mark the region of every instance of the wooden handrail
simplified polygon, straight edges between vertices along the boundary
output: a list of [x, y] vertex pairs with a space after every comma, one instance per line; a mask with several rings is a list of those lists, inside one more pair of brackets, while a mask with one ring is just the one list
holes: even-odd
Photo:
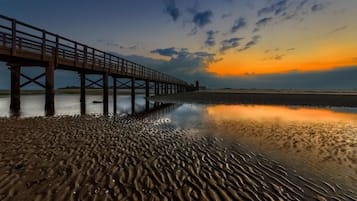
[[[16, 55], [17, 49], [21, 50], [21, 47], [31, 49], [41, 55], [41, 60], [45, 59], [47, 53], [50, 53], [53, 58], [54, 56], [56, 63], [58, 60], [60, 52], [61, 56], [67, 59], [73, 59], [74, 66], [77, 66], [79, 61], [83, 61], [83, 66], [92, 65], [92, 68], [99, 65], [104, 71], [118, 71], [118, 73], [124, 72], [130, 76], [135, 76], [146, 79], [154, 79], [159, 81], [177, 83], [175, 84], [187, 85], [187, 83], [172, 76], [159, 72], [155, 70], [106, 52], [87, 46], [86, 45], [59, 35], [55, 34], [39, 28], [2, 15], [0, 15], [0, 18], [8, 21], [11, 27], [0, 24], [0, 28], [6, 30], [11, 31], [11, 33], [5, 33], [0, 30], [3, 47], [7, 44], [11, 44], [11, 54]], [[27, 31], [21, 30], [22, 26], [34, 31], [28, 33]], [[39, 36], [32, 32], [39, 32]], [[50, 40], [49, 38], [54, 38], [54, 40]]]

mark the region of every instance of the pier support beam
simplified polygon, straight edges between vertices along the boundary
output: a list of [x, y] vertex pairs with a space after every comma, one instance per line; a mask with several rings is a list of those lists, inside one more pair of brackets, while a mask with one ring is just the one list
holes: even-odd
[[132, 114], [136, 113], [135, 112], [135, 79], [133, 76], [131, 79], [131, 98]]
[[146, 107], [146, 111], [150, 110], [149, 109], [149, 101], [148, 99], [150, 95], [150, 88], [149, 84], [150, 84], [149, 80], [145, 80], [145, 95], [146, 99], [145, 101], [146, 105], [145, 109]]
[[117, 82], [116, 77], [113, 77], [113, 114], [116, 115], [117, 111]]
[[161, 91], [160, 95], [163, 95], [164, 93], [164, 83], [161, 82], [160, 85], [161, 83]]
[[45, 112], [46, 116], [53, 116], [55, 112], [54, 97], [55, 94], [54, 89], [54, 78], [55, 64], [51, 62], [50, 62], [48, 66], [46, 68], [46, 89], [45, 108]]
[[104, 115], [108, 115], [108, 74], [106, 71], [103, 75], [103, 113]]
[[15, 115], [15, 116], [19, 115], [20, 111], [20, 79], [21, 67], [18, 65], [9, 65], [9, 66], [11, 73], [11, 96], [10, 109], [11, 113]]
[[157, 96], [158, 94], [158, 83], [156, 80], [154, 83], [154, 95]]
[[165, 95], [168, 95], [168, 83], [165, 83]]
[[85, 74], [84, 72], [80, 72], [80, 109], [81, 115], [87, 114], [86, 113], [86, 89], [85, 91], [86, 85]]

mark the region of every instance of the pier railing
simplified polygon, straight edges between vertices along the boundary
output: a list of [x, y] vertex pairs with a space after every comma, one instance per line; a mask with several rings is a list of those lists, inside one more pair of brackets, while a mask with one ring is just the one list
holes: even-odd
[[39, 61], [53, 61], [60, 66], [67, 66], [102, 72], [107, 72], [113, 75], [133, 77], [140, 79], [170, 83], [188, 86], [186, 82], [177, 78], [144, 66], [120, 57], [116, 55], [102, 51], [84, 44], [47, 31], [2, 15], [0, 15], [0, 48], [11, 56], [29, 59], [35, 59]]

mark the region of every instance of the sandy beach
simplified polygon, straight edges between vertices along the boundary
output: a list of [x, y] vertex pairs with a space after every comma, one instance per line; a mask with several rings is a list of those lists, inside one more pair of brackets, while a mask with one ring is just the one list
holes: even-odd
[[298, 170], [290, 168], [261, 154], [249, 151], [235, 143], [218, 137], [198, 134], [196, 129], [181, 129], [173, 127], [164, 119], [158, 118], [113, 118], [93, 116], [64, 117], [11, 119], [4, 118], [0, 119], [0, 200], [163, 200], [356, 200], [356, 193], [340, 185], [330, 183], [320, 178], [300, 174]]

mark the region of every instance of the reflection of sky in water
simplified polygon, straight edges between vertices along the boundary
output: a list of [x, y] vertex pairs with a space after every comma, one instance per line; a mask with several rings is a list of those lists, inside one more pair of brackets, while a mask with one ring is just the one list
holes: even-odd
[[210, 118], [213, 118], [217, 120], [231, 120], [242, 119], [263, 120], [267, 120], [296, 121], [319, 122], [323, 121], [325, 122], [334, 121], [332, 122], [341, 121], [357, 121], [357, 114], [353, 113], [346, 113], [320, 108], [293, 107], [281, 106], [243, 105], [219, 105], [215, 106], [210, 106], [206, 108], [207, 114]]
[[164, 118], [168, 118], [170, 120], [170, 124], [176, 127], [185, 128], [187, 129], [192, 128], [197, 128], [202, 126], [202, 112], [204, 107], [203, 105], [189, 104], [183, 104], [183, 105], [179, 107], [173, 111], [169, 113], [164, 115]]
[[[55, 99], [55, 109], [56, 115], [73, 115], [80, 114], [80, 99], [79, 95], [65, 94], [56, 94]], [[21, 98], [21, 116], [25, 117], [34, 116], [44, 116], [45, 95], [22, 95]], [[86, 110], [87, 114], [102, 114], [103, 108], [102, 103], [94, 104], [93, 101], [102, 101], [102, 95], [86, 95]], [[131, 95], [118, 95], [117, 100], [117, 112], [120, 116], [120, 114], [131, 114]], [[9, 107], [10, 103], [10, 96], [0, 96], [0, 117], [8, 116], [10, 115], [10, 111]], [[145, 102], [144, 95], [137, 93], [135, 101], [135, 111], [138, 112], [145, 110]], [[109, 95], [109, 112], [112, 113], [113, 111], [113, 97]], [[149, 106], [152, 107], [152, 102]]]
[[190, 129], [189, 134], [214, 136], [225, 139], [230, 144], [231, 142], [240, 144], [249, 150], [267, 155], [293, 167], [297, 170], [314, 174], [329, 180], [337, 181], [355, 189], [357, 189], [355, 182], [357, 178], [357, 164], [353, 161], [357, 160], [357, 113], [353, 113], [355, 108], [332, 108], [326, 108], [278, 106], [254, 105], [206, 105], [185, 104], [165, 115], [161, 118], [163, 125], [183, 129]]

